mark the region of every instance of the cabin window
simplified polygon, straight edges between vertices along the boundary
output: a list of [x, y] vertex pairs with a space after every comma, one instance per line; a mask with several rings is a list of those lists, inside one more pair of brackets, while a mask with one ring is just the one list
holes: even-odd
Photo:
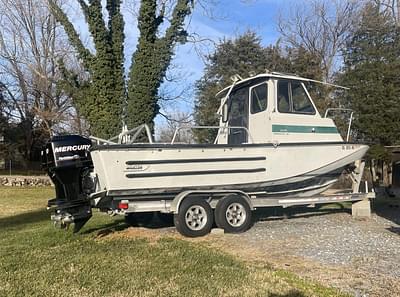
[[310, 99], [306, 93], [301, 83], [296, 81], [278, 81], [278, 91], [277, 93], [278, 97], [277, 99], [278, 111], [282, 113], [312, 114], [316, 113], [315, 109]]
[[[243, 127], [248, 128], [248, 111], [249, 109], [248, 104], [249, 98], [248, 87], [244, 87], [237, 90], [230, 96], [228, 103], [229, 106], [228, 111], [228, 125], [230, 126]], [[245, 129], [239, 128], [233, 128], [229, 130], [228, 144], [239, 144], [247, 142], [247, 134]]]
[[292, 99], [293, 103], [293, 112], [309, 114], [315, 114], [315, 110], [303, 87], [301, 83], [297, 82], [291, 82]]
[[253, 114], [261, 112], [267, 109], [267, 99], [268, 89], [266, 84], [262, 84], [252, 88], [251, 93], [251, 113]]
[[290, 112], [290, 107], [289, 88], [289, 82], [287, 81], [279, 81], [278, 84], [278, 111], [284, 113]]
[[231, 122], [233, 121], [237, 125], [244, 126], [243, 123], [248, 121], [247, 120], [247, 102], [246, 97], [248, 96], [247, 89], [248, 88], [243, 88], [238, 90], [232, 95], [231, 96], [229, 112]]

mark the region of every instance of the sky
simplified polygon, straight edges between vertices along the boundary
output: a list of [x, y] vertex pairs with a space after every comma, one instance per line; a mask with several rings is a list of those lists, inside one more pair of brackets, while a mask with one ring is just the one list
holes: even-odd
[[[197, 6], [189, 20], [187, 25], [187, 29], [190, 33], [194, 32], [202, 38], [209, 39], [216, 43], [225, 38], [232, 39], [248, 30], [256, 32], [260, 37], [264, 46], [275, 43], [278, 39], [279, 35], [276, 29], [276, 24], [279, 13], [285, 13], [290, 10], [291, 5], [300, 4], [305, 0], [230, 0], [215, 0], [216, 4], [212, 6], [212, 17], [209, 12]], [[171, 89], [175, 88], [179, 94], [181, 88], [186, 88], [190, 91], [185, 95], [188, 97], [175, 104], [164, 106], [162, 111], [169, 114], [179, 111], [187, 113], [191, 112], [193, 107], [193, 98], [194, 82], [202, 76], [204, 68], [204, 60], [201, 56], [207, 53], [211, 53], [214, 49], [213, 42], [207, 42], [202, 45], [194, 45], [191, 43], [177, 46], [175, 56], [172, 63], [185, 73], [185, 85], [176, 86], [172, 85], [163, 85], [162, 88]], [[159, 116], [157, 123], [162, 125], [162, 120]], [[196, 48], [200, 49], [200, 56]]]
[[[249, 30], [255, 31], [262, 39], [264, 46], [275, 42], [279, 36], [276, 30], [276, 19], [280, 10], [286, 7], [285, 3], [291, 2], [287, 0], [255, 0], [251, 1], [227, 0], [222, 0], [216, 5], [214, 11], [215, 17], [210, 17], [204, 14], [204, 11], [200, 9], [195, 9], [193, 16], [191, 18], [188, 28], [189, 32], [195, 32], [203, 37], [209, 38], [217, 42], [224, 38], [233, 38]], [[192, 53], [192, 44], [178, 47], [177, 51], [176, 60], [178, 61], [182, 60], [191, 64], [184, 64], [189, 65], [194, 71], [196, 77], [200, 77], [202, 73], [204, 65], [201, 59]]]

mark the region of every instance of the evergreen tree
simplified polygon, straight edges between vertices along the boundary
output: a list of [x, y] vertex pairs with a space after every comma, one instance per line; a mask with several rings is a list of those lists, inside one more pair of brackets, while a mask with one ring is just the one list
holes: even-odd
[[360, 137], [367, 141], [371, 141], [379, 145], [390, 145], [399, 144], [400, 140], [400, 57], [400, 32], [392, 18], [380, 12], [377, 6], [369, 4], [363, 10], [361, 23], [358, 28], [353, 34], [344, 53], [345, 59], [344, 73], [340, 77], [340, 82], [351, 89], [346, 92], [343, 103], [356, 111], [355, 127]]
[[164, 23], [165, 17], [165, 5], [157, 15], [157, 0], [143, 0], [139, 11], [138, 26], [140, 33], [137, 49], [132, 58], [132, 65], [130, 70], [128, 86], [127, 117], [127, 124], [132, 127], [145, 123], [152, 124], [153, 120], [157, 114], [159, 110], [157, 94], [173, 55], [174, 45], [178, 42], [185, 43], [188, 34], [183, 28], [184, 19], [191, 13], [191, 0], [178, 0], [172, 12], [172, 19], [164, 35], [160, 37], [160, 26]]
[[73, 100], [79, 111], [89, 122], [91, 127], [91, 133], [104, 138], [117, 134], [121, 128], [121, 118], [124, 97], [123, 54], [123, 22], [120, 10], [120, 0], [107, 0], [108, 21], [108, 25], [104, 24], [102, 9], [101, 0], [91, 0], [88, 5], [84, 0], [78, 0], [88, 25], [90, 33], [93, 39], [96, 52], [93, 54], [83, 45], [77, 33], [65, 14], [57, 4], [53, 1], [49, 1], [52, 10], [58, 21], [63, 25], [71, 43], [77, 52], [82, 63], [89, 76], [89, 81], [82, 81], [78, 79], [78, 75], [69, 72], [60, 60], [60, 66], [64, 75], [65, 81], [62, 85], [69, 94], [73, 95]]
[[[309, 78], [319, 80], [322, 78], [322, 74], [320, 60], [303, 48], [289, 48], [281, 49], [279, 45], [262, 47], [260, 38], [253, 32], [249, 31], [233, 40], [223, 40], [217, 47], [215, 52], [206, 58], [208, 60], [203, 77], [196, 83], [196, 99], [194, 117], [197, 125], [214, 126], [219, 125], [219, 118], [216, 112], [220, 104], [220, 98], [216, 98], [215, 94], [222, 89], [232, 83], [230, 77], [237, 74], [244, 78], [248, 77], [253, 74], [259, 74], [265, 72], [266, 70], [280, 72], [296, 74]], [[195, 134], [198, 142], [212, 142], [216, 135], [216, 130], [196, 130]], [[321, 95], [321, 88], [313, 87], [313, 94], [317, 95]]]
[[77, 0], [82, 10], [94, 43], [95, 53], [86, 48], [81, 41], [78, 34], [65, 13], [54, 0], [49, 0], [50, 6], [53, 13], [64, 28], [72, 45], [75, 49], [83, 66], [88, 74], [88, 79], [83, 80], [80, 75], [70, 72], [61, 60], [60, 67], [64, 75], [64, 79], [59, 86], [72, 97], [79, 111], [89, 123], [93, 134], [105, 138], [115, 135], [120, 132], [123, 118], [130, 128], [143, 123], [151, 124], [158, 111], [157, 100], [157, 92], [172, 58], [174, 46], [177, 42], [185, 42], [187, 34], [182, 27], [186, 17], [190, 14], [192, 1], [188, 0], [178, 0], [174, 7], [169, 26], [161, 38], [160, 26], [165, 22], [166, 3], [164, 1], [161, 7], [157, 7], [157, 0], [142, 0], [138, 18], [138, 24], [140, 35], [137, 50], [133, 55], [128, 84], [124, 76], [124, 22], [120, 8], [122, 0], [106, 0], [106, 6], [108, 21], [104, 22], [101, 0]]

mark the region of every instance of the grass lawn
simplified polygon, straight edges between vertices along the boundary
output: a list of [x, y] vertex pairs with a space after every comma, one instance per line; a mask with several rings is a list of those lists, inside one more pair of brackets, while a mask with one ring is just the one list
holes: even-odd
[[106, 239], [98, 237], [98, 232], [107, 228], [126, 228], [120, 217], [111, 218], [103, 214], [96, 213], [79, 234], [73, 235], [71, 231], [65, 232], [54, 228], [45, 209], [47, 199], [54, 196], [52, 188], [12, 188], [0, 187], [0, 296], [69, 296], [144, 296], [259, 296], [282, 297], [323, 296], [346, 296], [337, 291], [302, 279], [288, 272], [272, 269], [264, 264], [245, 263], [233, 257], [211, 249], [206, 244], [164, 237], [155, 242], [150, 242], [144, 238], [120, 238]]

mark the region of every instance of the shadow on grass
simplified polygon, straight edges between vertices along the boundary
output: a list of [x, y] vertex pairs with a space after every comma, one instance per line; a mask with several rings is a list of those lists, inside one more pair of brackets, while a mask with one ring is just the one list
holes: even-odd
[[287, 293], [279, 294], [272, 293], [267, 296], [271, 297], [304, 297], [306, 296], [302, 293], [296, 290], [292, 290]]
[[117, 231], [121, 231], [129, 227], [129, 225], [128, 225], [122, 221], [115, 221], [110, 223], [94, 226], [79, 232], [81, 234], [89, 234], [97, 232], [100, 237], [105, 236], [109, 234]]
[[23, 213], [12, 216], [4, 217], [5, 218], [0, 218], [0, 226], [3, 227], [7, 228], [20, 227], [25, 225], [30, 224], [36, 223], [48, 220], [49, 222], [50, 216], [50, 215], [48, 211], [44, 209], [39, 209], [39, 210], [28, 212]]
[[98, 236], [102, 237], [114, 232], [122, 231], [130, 227], [144, 227], [150, 229], [157, 229], [170, 227], [174, 226], [173, 222], [172, 215], [161, 214], [153, 213], [144, 213], [140, 214], [133, 215], [128, 219], [115, 221], [110, 223], [100, 225], [89, 228], [81, 232], [81, 234], [88, 234], [96, 232]]
[[[45, 209], [39, 209], [39, 210], [27, 212], [8, 217], [0, 218], [0, 228], [20, 228], [32, 224], [46, 221], [51, 225], [50, 216], [50, 212]], [[108, 229], [110, 233], [116, 231], [120, 231], [125, 229], [130, 226], [122, 220], [117, 221], [113, 221], [109, 223], [103, 224], [99, 223], [91, 228], [85, 230], [80, 234], [87, 234], [98, 231], [103, 232], [107, 232]]]

